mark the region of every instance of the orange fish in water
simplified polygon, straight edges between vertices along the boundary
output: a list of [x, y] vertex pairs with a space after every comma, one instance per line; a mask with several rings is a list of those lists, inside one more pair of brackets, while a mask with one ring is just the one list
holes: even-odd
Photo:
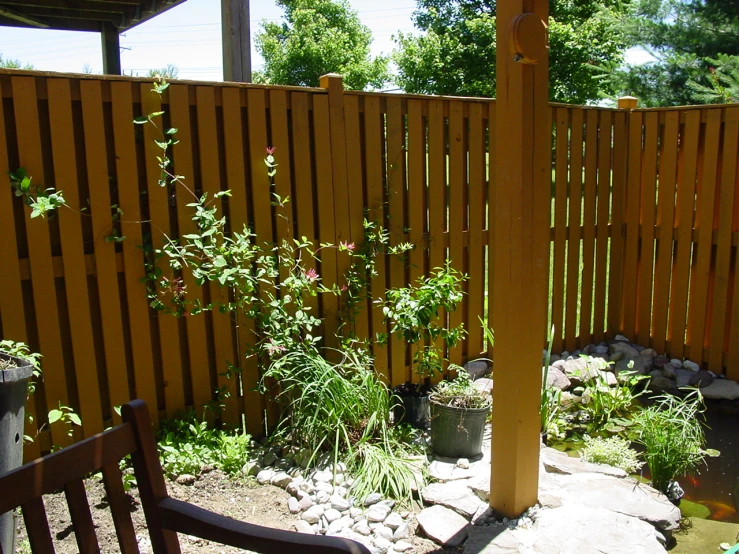
[[699, 501], [699, 503], [707, 507], [711, 513], [708, 519], [718, 521], [727, 521], [737, 517], [737, 512], [734, 507], [720, 502], [712, 501]]
[[700, 483], [700, 482], [697, 477], [693, 476], [687, 476], [687, 480], [690, 482], [693, 487], [699, 487]]

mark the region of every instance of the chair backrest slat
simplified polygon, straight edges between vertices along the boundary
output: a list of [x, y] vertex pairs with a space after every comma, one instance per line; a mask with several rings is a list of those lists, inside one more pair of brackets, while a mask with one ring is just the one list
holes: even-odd
[[55, 552], [49, 527], [45, 508], [41, 497], [36, 497], [27, 502], [22, 505], [22, 511], [28, 537], [31, 548], [34, 554], [54, 554]]
[[122, 554], [140, 554], [130, 511], [130, 504], [124, 489], [121, 473], [117, 463], [113, 463], [103, 467], [102, 471], [105, 488], [112, 515], [120, 548]]
[[53, 492], [73, 480], [82, 478], [111, 463], [116, 462], [137, 448], [130, 424], [125, 424], [99, 434], [7, 473], [0, 478], [0, 489], [3, 493], [0, 497], [0, 513], [7, 512], [36, 498]]
[[69, 482], [64, 487], [64, 489], [80, 554], [100, 554], [100, 550], [90, 509], [83, 481], [81, 478]]

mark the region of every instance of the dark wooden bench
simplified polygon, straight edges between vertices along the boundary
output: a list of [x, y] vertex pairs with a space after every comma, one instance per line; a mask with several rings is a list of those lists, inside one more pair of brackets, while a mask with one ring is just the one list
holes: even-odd
[[169, 497], [165, 483], [147, 407], [143, 401], [135, 400], [122, 406], [123, 424], [23, 466], [0, 477], [0, 514], [21, 507], [31, 547], [34, 553], [53, 553], [54, 549], [42, 497], [61, 488], [65, 493], [79, 550], [83, 554], [100, 552], [83, 479], [92, 473], [101, 470], [121, 552], [126, 554], [139, 552], [130, 512], [130, 503], [125, 493], [118, 461], [130, 453], [153, 550], [156, 554], [181, 552], [177, 533], [182, 533], [226, 545], [264, 553], [286, 554], [291, 552], [312, 553], [370, 553], [365, 546], [347, 539], [304, 534], [274, 529], [238, 521]]

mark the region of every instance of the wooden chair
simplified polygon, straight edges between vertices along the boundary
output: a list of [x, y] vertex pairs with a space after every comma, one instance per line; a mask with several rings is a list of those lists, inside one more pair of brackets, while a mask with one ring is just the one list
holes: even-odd
[[64, 489], [80, 554], [99, 553], [99, 547], [84, 486], [83, 479], [91, 473], [101, 470], [121, 552], [126, 554], [139, 552], [130, 512], [130, 504], [125, 494], [119, 466], [120, 459], [131, 453], [136, 478], [153, 550], [156, 554], [180, 553], [178, 532], [226, 545], [263, 553], [285, 554], [290, 552], [313, 553], [370, 553], [365, 546], [347, 539], [310, 535], [264, 527], [235, 520], [169, 497], [165, 483], [147, 407], [143, 401], [135, 400], [122, 406], [123, 424], [23, 466], [0, 477], [0, 514], [21, 507], [33, 553], [53, 553], [54, 549], [42, 497], [60, 488]]

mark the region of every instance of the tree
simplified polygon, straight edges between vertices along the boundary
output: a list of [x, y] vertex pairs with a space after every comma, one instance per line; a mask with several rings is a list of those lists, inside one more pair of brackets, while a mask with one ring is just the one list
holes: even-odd
[[681, 105], [706, 101], [708, 97], [697, 95], [695, 89], [688, 83], [710, 80], [710, 70], [722, 56], [733, 57], [739, 55], [739, 4], [734, 0], [635, 0], [624, 22], [624, 30], [631, 45], [642, 47], [656, 57], [658, 61], [638, 66], [626, 66], [613, 73], [609, 80], [620, 94], [631, 94], [638, 97], [644, 106], [660, 106]]
[[3, 58], [2, 54], [0, 54], [0, 68], [17, 69], [21, 69], [32, 70], [36, 68], [30, 63], [22, 64], [20, 60], [14, 59]]
[[179, 69], [177, 65], [173, 64], [167, 64], [165, 67], [156, 69], [150, 69], [147, 73], [146, 77], [153, 78], [176, 79], [179, 73]]
[[263, 22], [261, 31], [255, 36], [256, 48], [265, 60], [264, 69], [254, 73], [254, 82], [290, 85], [317, 86], [321, 75], [329, 73], [339, 73], [343, 75], [345, 88], [363, 90], [369, 87], [380, 88], [388, 79], [388, 58], [381, 56], [374, 58], [370, 57], [371, 31], [360, 22], [357, 12], [351, 9], [346, 0], [277, 0], [277, 4], [285, 10], [283, 23]]
[[[418, 9], [414, 15], [415, 26], [422, 31], [421, 35], [398, 34], [394, 59], [398, 67], [397, 84], [407, 92], [480, 96], [495, 96], [496, 21], [494, 16], [496, 0], [418, 0]], [[551, 0], [549, 25], [550, 55], [550, 97], [556, 101], [583, 103], [597, 100], [603, 96], [605, 83], [597, 78], [592, 67], [622, 61], [626, 43], [619, 29], [619, 19], [623, 11], [621, 0]]]

